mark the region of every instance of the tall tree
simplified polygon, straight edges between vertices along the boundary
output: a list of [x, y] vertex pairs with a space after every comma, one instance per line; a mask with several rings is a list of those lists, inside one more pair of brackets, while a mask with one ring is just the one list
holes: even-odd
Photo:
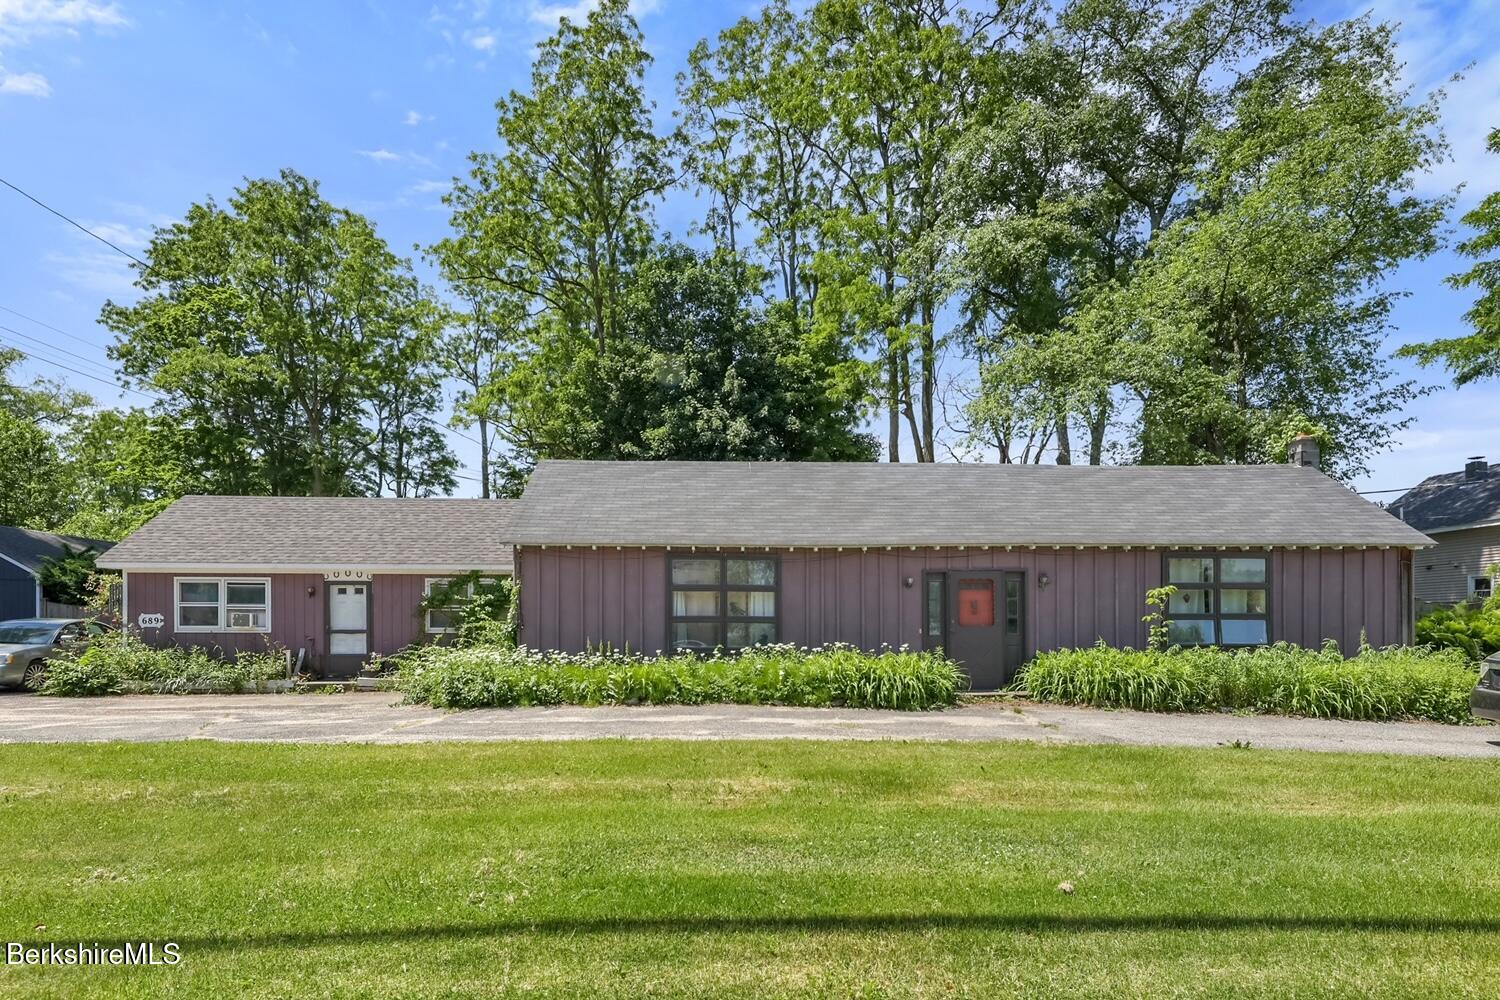
[[830, 313], [855, 316], [879, 347], [887, 421], [887, 457], [899, 462], [902, 419], [909, 429], [917, 461], [936, 460], [938, 366], [940, 345], [937, 323], [942, 300], [941, 251], [933, 237], [944, 225], [943, 175], [990, 76], [983, 67], [995, 44], [992, 32], [1005, 33], [1030, 19], [1030, 3], [1003, 3], [986, 16], [975, 16], [948, 0], [820, 0], [811, 13], [833, 126], [828, 158], [837, 183], [840, 208], [825, 229], [844, 244], [827, 261], [825, 284], [838, 283], [840, 295], [824, 299]]
[[76, 414], [86, 412], [93, 402], [85, 395], [71, 392], [55, 382], [39, 379], [24, 385], [13, 371], [24, 356], [17, 350], [0, 346], [0, 469], [4, 469], [7, 480], [0, 492], [0, 524], [50, 529], [57, 526], [72, 506], [72, 484], [57, 438]]
[[634, 271], [620, 314], [622, 339], [607, 355], [592, 355], [587, 365], [553, 369], [544, 393], [532, 394], [549, 402], [526, 424], [542, 445], [535, 450], [553, 457], [589, 458], [713, 460], [870, 460], [874, 441], [857, 431], [861, 394], [844, 378], [855, 363], [843, 342], [810, 337], [795, 324], [781, 302], [766, 310], [752, 304], [763, 279], [733, 254], [702, 255], [680, 245], [661, 246]]
[[[458, 463], [448, 446], [440, 424], [431, 416], [442, 409], [444, 367], [440, 354], [440, 311], [420, 296], [409, 301], [398, 314], [411, 325], [404, 335], [380, 338], [364, 371], [366, 378], [362, 394], [366, 399], [373, 429], [370, 451], [377, 495], [388, 492], [397, 497], [442, 495], [453, 492]], [[415, 295], [414, 285], [407, 292]]]
[[1105, 299], [1078, 327], [1119, 333], [1113, 352], [1140, 404], [1136, 457], [1150, 463], [1281, 461], [1273, 445], [1287, 420], [1307, 420], [1325, 429], [1335, 447], [1324, 459], [1336, 474], [1356, 474], [1367, 455], [1387, 444], [1416, 388], [1393, 380], [1381, 349], [1391, 304], [1400, 293], [1384, 287], [1383, 280], [1401, 261], [1431, 254], [1448, 201], [1415, 195], [1413, 178], [1445, 152], [1432, 103], [1408, 104], [1389, 29], [1361, 19], [1303, 33], [1266, 61], [1235, 95], [1232, 124], [1200, 138], [1206, 161], [1190, 180], [1196, 196], [1191, 210], [1159, 236], [1127, 288]]
[[774, 0], [756, 17], [742, 19], [718, 36], [716, 47], [701, 41], [689, 54], [687, 72], [679, 76], [685, 161], [690, 175], [711, 197], [706, 228], [720, 246], [763, 262], [772, 274], [777, 294], [789, 304], [794, 323], [809, 319], [819, 289], [811, 264], [821, 244], [822, 225], [831, 208], [833, 185], [827, 157], [832, 121], [810, 20], [791, 11], [786, 0]]
[[604, 0], [579, 26], [564, 17], [557, 33], [541, 43], [532, 69], [530, 93], [513, 92], [497, 103], [500, 152], [474, 152], [470, 176], [448, 195], [454, 235], [433, 248], [460, 278], [512, 291], [548, 310], [556, 336], [588, 336], [602, 355], [615, 337], [625, 274], [651, 243], [651, 207], [675, 178], [667, 139], [656, 134], [643, 80], [650, 58], [626, 0]]
[[[191, 206], [184, 221], [156, 231], [136, 276], [144, 296], [134, 305], [105, 304], [100, 321], [118, 335], [111, 352], [126, 374], [167, 397], [160, 410], [180, 423], [201, 480], [215, 492], [329, 495], [373, 492], [391, 481], [382, 472], [378, 439], [393, 412], [408, 424], [415, 414], [408, 400], [392, 404], [392, 397], [410, 391], [408, 341], [425, 337], [423, 299], [407, 263], [394, 255], [364, 217], [326, 202], [314, 182], [286, 169], [277, 179], [248, 180], [222, 208], [212, 200]], [[407, 465], [399, 477], [442, 485], [445, 450], [428, 447], [419, 460], [426, 472]]]
[[116, 540], [134, 531], [176, 499], [189, 493], [207, 491], [210, 486], [195, 475], [200, 463], [188, 448], [189, 437], [171, 415], [154, 415], [142, 409], [119, 410], [107, 409], [80, 415], [65, 440], [67, 470], [76, 500], [60, 530], [85, 537]]
[[[1457, 245], [1459, 252], [1478, 261], [1469, 271], [1449, 277], [1447, 282], [1457, 290], [1474, 289], [1479, 295], [1464, 317], [1474, 332], [1463, 336], [1439, 339], [1430, 343], [1407, 346], [1398, 353], [1415, 358], [1424, 365], [1442, 362], [1449, 368], [1456, 384], [1461, 386], [1482, 379], [1500, 377], [1500, 191], [1490, 194], [1477, 206], [1464, 215], [1462, 221], [1477, 232]], [[1488, 147], [1491, 153], [1500, 155], [1500, 127], [1489, 132]]]
[[963, 319], [957, 340], [979, 373], [975, 388], [954, 387], [967, 401], [960, 407], [960, 428], [968, 444], [999, 455], [1000, 461], [1038, 462], [1049, 449], [1061, 464], [1072, 462], [1071, 423], [1077, 413], [1102, 415], [1089, 423], [1091, 463], [1100, 463], [1109, 393], [1113, 386], [1108, 355], [1092, 352], [1085, 340], [1067, 328], [1067, 320], [1101, 288], [1116, 280], [1122, 264], [1139, 250], [1129, 203], [1109, 181], [1080, 163], [1085, 146], [1078, 120], [1090, 86], [1079, 53], [1054, 34], [1037, 37], [998, 67], [971, 127], [957, 144], [944, 182], [951, 215], [940, 235], [948, 254], [949, 288]]
[[481, 497], [489, 498], [495, 488], [495, 456], [499, 440], [497, 431], [506, 414], [502, 399], [504, 383], [513, 366], [526, 319], [524, 305], [513, 295], [496, 293], [476, 281], [458, 284], [458, 294], [465, 300], [464, 308], [451, 310], [447, 318], [448, 328], [439, 347], [439, 359], [447, 375], [457, 384], [451, 421], [456, 426], [476, 429], [480, 451]]

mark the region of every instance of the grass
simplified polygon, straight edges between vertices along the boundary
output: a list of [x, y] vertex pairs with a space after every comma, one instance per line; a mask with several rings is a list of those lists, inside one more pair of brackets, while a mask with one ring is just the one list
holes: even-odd
[[393, 658], [399, 669], [399, 684], [409, 701], [445, 708], [462, 708], [573, 704], [765, 704], [927, 710], [951, 706], [968, 682], [957, 665], [936, 653], [891, 649], [872, 654], [843, 644], [808, 649], [787, 645], [757, 646], [734, 654], [703, 657], [689, 654], [647, 656], [613, 652], [568, 654], [497, 645], [465, 647], [413, 646]]
[[1031, 697], [1044, 701], [1152, 711], [1206, 711], [1233, 709], [1262, 713], [1365, 720], [1421, 719], [1458, 724], [1471, 722], [1469, 699], [1479, 672], [1461, 650], [1401, 647], [1367, 648], [1347, 661], [1332, 643], [1321, 650], [1303, 649], [1283, 643], [1249, 649], [1177, 648], [1162, 652], [1110, 648], [1102, 644], [1093, 647], [1039, 653], [1024, 669], [1019, 682]]
[[0, 869], [0, 939], [31, 941], [178, 940], [185, 958], [180, 968], [0, 968], [0, 996], [13, 997], [665, 996], [996, 997], [1491, 996], [1500, 977], [1500, 788], [1494, 762], [1263, 751], [789, 741], [740, 743], [612, 742], [385, 747], [183, 744], [0, 747], [0, 821], [7, 857]]

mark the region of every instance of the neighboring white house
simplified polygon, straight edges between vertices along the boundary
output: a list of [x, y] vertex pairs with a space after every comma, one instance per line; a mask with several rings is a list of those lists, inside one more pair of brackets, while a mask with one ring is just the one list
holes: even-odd
[[1500, 584], [1491, 570], [1500, 560], [1500, 467], [1489, 466], [1482, 456], [1469, 459], [1464, 471], [1432, 476], [1388, 506], [1389, 511], [1439, 543], [1417, 554], [1414, 572], [1417, 600], [1428, 604], [1451, 605], [1470, 599], [1488, 599]]

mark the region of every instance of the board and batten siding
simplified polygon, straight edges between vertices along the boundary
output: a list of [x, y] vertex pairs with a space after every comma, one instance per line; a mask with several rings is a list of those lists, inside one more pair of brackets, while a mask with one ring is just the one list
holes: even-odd
[[[226, 652], [259, 651], [274, 647], [287, 648], [295, 655], [299, 649], [306, 648], [310, 656], [321, 653], [325, 640], [323, 581], [321, 575], [254, 572], [226, 574], [220, 571], [207, 570], [193, 573], [126, 573], [126, 614], [133, 627], [141, 614], [162, 614], [166, 624], [158, 629], [144, 629], [141, 634], [150, 642], [161, 645], [198, 646], [211, 649], [216, 647]], [[221, 578], [270, 578], [270, 631], [265, 633], [243, 631], [175, 632], [174, 579], [190, 576]], [[307, 596], [309, 587], [314, 588], [314, 596]]]
[[425, 624], [418, 613], [418, 607], [424, 596], [426, 576], [376, 574], [371, 579], [372, 621], [371, 650], [382, 655], [395, 652], [406, 646], [426, 639]]
[[[141, 614], [161, 614], [167, 622], [163, 628], [142, 631], [147, 640], [162, 645], [198, 646], [230, 652], [278, 647], [289, 649], [294, 657], [299, 649], [305, 649], [310, 659], [326, 653], [326, 584], [321, 574], [283, 574], [251, 571], [231, 574], [210, 570], [194, 573], [127, 573], [127, 612], [133, 625]], [[271, 582], [271, 627], [268, 633], [233, 631], [176, 633], [175, 628], [173, 579], [189, 576], [224, 578], [269, 578]], [[370, 652], [385, 655], [427, 638], [418, 610], [428, 575], [376, 574], [370, 579]]]
[[[1018, 570], [1026, 574], [1025, 640], [1028, 659], [1038, 651], [1105, 643], [1142, 648], [1146, 641], [1144, 594], [1163, 580], [1163, 549], [967, 549], [774, 550], [781, 563], [780, 635], [783, 642], [810, 646], [837, 641], [865, 648], [922, 646], [924, 571]], [[664, 549], [562, 548], [526, 546], [517, 550], [521, 608], [521, 641], [530, 647], [576, 652], [606, 644], [650, 654], [667, 648], [668, 553]], [[1376, 646], [1408, 641], [1410, 601], [1402, 601], [1402, 561], [1411, 559], [1406, 549], [1255, 549], [1270, 556], [1271, 638], [1314, 648], [1330, 637], [1347, 653], [1357, 649], [1362, 630]]]

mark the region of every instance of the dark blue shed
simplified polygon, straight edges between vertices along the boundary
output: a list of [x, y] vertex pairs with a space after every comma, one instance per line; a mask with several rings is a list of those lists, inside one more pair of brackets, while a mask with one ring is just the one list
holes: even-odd
[[43, 595], [38, 576], [47, 558], [62, 558], [70, 547], [74, 551], [91, 549], [98, 553], [109, 549], [113, 543], [74, 536], [56, 534], [13, 526], [0, 526], [0, 621], [18, 618], [36, 617], [43, 613]]

